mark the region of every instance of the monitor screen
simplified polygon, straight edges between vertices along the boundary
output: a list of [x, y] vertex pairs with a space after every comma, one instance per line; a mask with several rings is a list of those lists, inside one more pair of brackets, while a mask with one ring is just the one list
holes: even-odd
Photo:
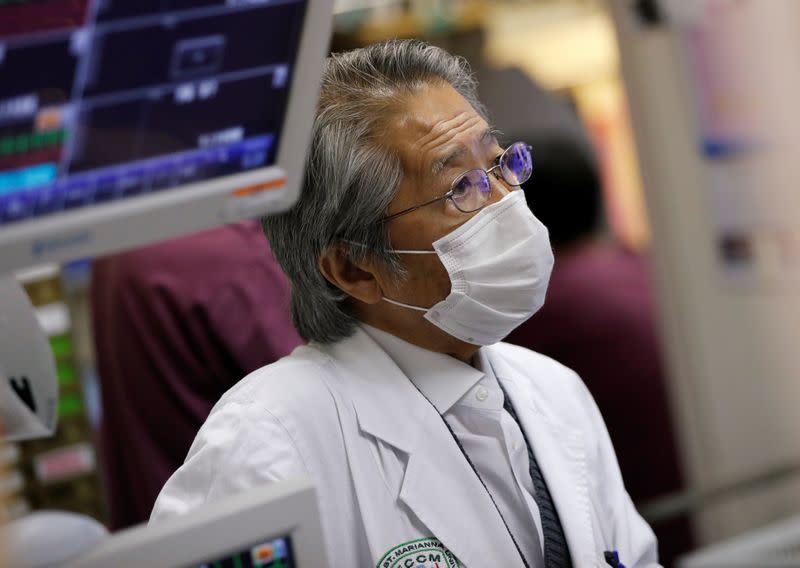
[[186, 567], [187, 568], [295, 568], [290, 537], [286, 536], [258, 543], [243, 550], [217, 558], [212, 561]]
[[70, 564], [66, 568], [137, 568], [154, 566], [168, 568], [324, 568], [329, 567], [316, 494], [309, 479], [293, 479], [269, 484], [218, 500], [213, 500], [192, 509], [189, 513], [127, 529], [113, 535]]
[[112, 201], [127, 200], [193, 183], [273, 165], [285, 126], [285, 115], [306, 9], [306, 0], [18, 0], [0, 3], [0, 227]]

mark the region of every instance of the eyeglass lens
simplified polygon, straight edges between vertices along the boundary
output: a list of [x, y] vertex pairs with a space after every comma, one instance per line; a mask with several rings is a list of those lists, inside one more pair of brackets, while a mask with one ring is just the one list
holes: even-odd
[[[484, 206], [491, 195], [491, 184], [487, 172], [481, 169], [474, 169], [466, 172], [457, 179], [452, 189], [451, 197], [453, 202], [461, 212], [472, 212]], [[517, 142], [508, 147], [501, 157], [499, 163], [501, 175], [508, 184], [514, 186], [520, 185], [530, 178], [532, 171], [532, 159], [529, 147], [524, 142]]]
[[452, 189], [452, 201], [461, 212], [470, 212], [481, 208], [487, 201], [491, 193], [491, 185], [488, 176], [484, 170], [478, 169], [474, 169], [466, 172], [458, 179]]
[[506, 182], [515, 186], [520, 185], [530, 178], [532, 171], [532, 159], [530, 150], [526, 144], [522, 142], [518, 142], [511, 145], [504, 153], [501, 158], [499, 163], [502, 175]]

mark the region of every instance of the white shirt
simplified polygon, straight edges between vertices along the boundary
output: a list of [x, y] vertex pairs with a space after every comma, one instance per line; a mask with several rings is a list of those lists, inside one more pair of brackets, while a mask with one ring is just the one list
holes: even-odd
[[479, 350], [475, 358], [476, 368], [450, 356], [425, 350], [366, 324], [361, 324], [364, 330], [392, 359], [446, 420], [476, 468], [530, 567], [544, 566], [541, 522], [531, 475], [527, 447], [519, 425], [503, 408], [504, 394], [485, 355]]

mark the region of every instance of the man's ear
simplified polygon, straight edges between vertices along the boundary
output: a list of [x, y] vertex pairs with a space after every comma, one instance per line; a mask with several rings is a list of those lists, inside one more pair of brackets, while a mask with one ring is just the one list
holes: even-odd
[[318, 266], [324, 277], [332, 284], [354, 298], [368, 304], [378, 303], [383, 298], [383, 293], [375, 275], [374, 265], [366, 263], [362, 264], [356, 264], [347, 252], [345, 245], [336, 244], [328, 247], [319, 258]]

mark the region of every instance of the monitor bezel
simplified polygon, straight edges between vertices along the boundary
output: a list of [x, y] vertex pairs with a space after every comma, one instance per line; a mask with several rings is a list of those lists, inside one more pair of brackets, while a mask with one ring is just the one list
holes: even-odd
[[0, 227], [0, 274], [48, 262], [59, 262], [111, 253], [213, 227], [222, 224], [282, 211], [292, 206], [299, 196], [305, 160], [319, 91], [322, 66], [329, 45], [333, 16], [333, 0], [307, 1], [295, 67], [292, 75], [286, 112], [274, 164], [242, 173], [177, 186], [166, 190], [21, 221]]
[[183, 568], [205, 562], [281, 537], [290, 537], [294, 559], [299, 567], [326, 568], [329, 564], [326, 551], [315, 490], [310, 480], [300, 478], [279, 482], [247, 491], [217, 502], [208, 503], [179, 516], [125, 530], [115, 534], [93, 551], [69, 564], [67, 568], [139, 568], [143, 566], [158, 566], [166, 568]]

